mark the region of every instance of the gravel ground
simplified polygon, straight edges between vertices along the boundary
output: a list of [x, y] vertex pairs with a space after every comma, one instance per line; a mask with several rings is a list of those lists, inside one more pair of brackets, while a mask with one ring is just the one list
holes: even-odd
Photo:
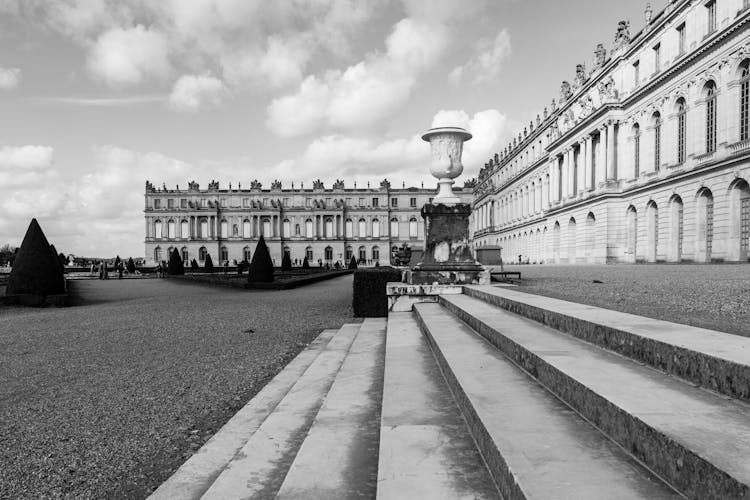
[[671, 265], [665, 264], [623, 265], [603, 266], [505, 266], [508, 271], [521, 271], [523, 280], [518, 290], [660, 319], [746, 336], [750, 336], [750, 265], [745, 264]]
[[248, 291], [205, 286], [167, 280], [79, 281], [73, 286], [82, 304], [76, 307], [36, 309], [0, 306], [0, 498], [145, 498], [216, 431], [321, 330], [352, 322], [351, 299], [352, 276], [346, 276], [289, 291]]

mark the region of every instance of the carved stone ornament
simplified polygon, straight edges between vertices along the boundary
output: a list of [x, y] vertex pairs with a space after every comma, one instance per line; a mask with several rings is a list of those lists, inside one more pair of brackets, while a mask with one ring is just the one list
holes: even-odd
[[583, 86], [587, 79], [586, 72], [584, 64], [577, 64], [576, 67], [576, 74], [574, 80], [573, 87], [577, 89]]
[[607, 57], [607, 53], [606, 49], [602, 43], [598, 43], [596, 49], [594, 53], [595, 55], [595, 60], [596, 68], [600, 68], [606, 63]]
[[316, 179], [318, 180], [313, 181], [313, 189], [316, 190], [323, 190], [324, 188], [324, 183], [320, 179]]
[[630, 32], [630, 25], [629, 21], [623, 21], [619, 21], [617, 30], [615, 36], [614, 45], [614, 49], [616, 50], [629, 44], [631, 39]]
[[608, 78], [599, 82], [598, 87], [599, 95], [602, 102], [615, 99], [619, 98], [618, 97], [618, 93], [615, 87], [615, 82], [613, 77], [610, 74]]
[[211, 191], [215, 190], [219, 190], [219, 182], [215, 180], [212, 180], [208, 185], [208, 190]]
[[390, 189], [391, 185], [391, 184], [387, 179], [383, 179], [380, 183], [380, 188], [384, 190], [386, 190]]
[[459, 176], [463, 171], [463, 166], [461, 160], [464, 142], [471, 139], [472, 135], [464, 129], [456, 127], [442, 127], [428, 130], [421, 138], [431, 144], [431, 158], [430, 171], [432, 175], [438, 179], [439, 191], [433, 201], [436, 204], [455, 204], [460, 203], [460, 199], [452, 193], [453, 179]]
[[563, 103], [565, 102], [571, 97], [572, 93], [571, 86], [569, 82], [564, 80], [561, 84], [560, 91], [560, 102]]
[[255, 180], [251, 181], [251, 190], [261, 190], [262, 188], [262, 183], [257, 180], [258, 179], [253, 179]]
[[282, 189], [282, 185], [281, 181], [277, 180], [274, 180], [271, 184], [271, 189], [274, 190], [280, 190]]
[[333, 189], [336, 190], [341, 190], [345, 189], [344, 182], [344, 181], [340, 179], [336, 179], [336, 180], [333, 184]]

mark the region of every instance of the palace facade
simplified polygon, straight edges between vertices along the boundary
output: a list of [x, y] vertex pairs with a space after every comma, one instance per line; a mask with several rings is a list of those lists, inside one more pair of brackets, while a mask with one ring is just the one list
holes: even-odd
[[573, 80], [562, 83], [559, 97], [482, 168], [474, 193], [473, 230], [475, 246], [501, 246], [505, 260], [553, 263], [664, 261], [746, 261], [750, 255], [750, 132], [749, 128], [750, 42], [750, 0], [670, 0], [663, 12], [655, 13], [646, 8], [644, 29], [631, 36], [628, 22], [620, 22], [612, 47], [597, 45], [592, 66], [578, 65]]
[[[151, 263], [166, 260], [174, 248], [178, 248], [186, 264], [195, 259], [202, 267], [209, 254], [215, 266], [251, 259], [259, 237], [263, 235], [275, 264], [280, 266], [283, 252], [288, 252], [298, 266], [306, 256], [311, 266], [340, 263], [345, 264], [353, 257], [366, 265], [389, 264], [391, 249], [406, 243], [412, 248], [420, 249], [423, 242], [424, 222], [420, 215], [421, 206], [432, 201], [436, 189], [411, 187], [393, 188], [386, 179], [376, 188], [346, 188], [342, 180], [337, 180], [329, 189], [318, 179], [307, 189], [300, 183], [298, 187], [282, 188], [281, 182], [275, 180], [269, 189], [264, 189], [259, 181], [253, 181], [248, 189], [227, 187], [222, 189], [216, 181], [210, 182], [207, 189], [201, 189], [197, 183], [190, 182], [187, 189], [158, 189], [147, 180], [145, 194], [145, 243], [146, 259]], [[454, 190], [465, 203], [471, 202], [473, 184]]]

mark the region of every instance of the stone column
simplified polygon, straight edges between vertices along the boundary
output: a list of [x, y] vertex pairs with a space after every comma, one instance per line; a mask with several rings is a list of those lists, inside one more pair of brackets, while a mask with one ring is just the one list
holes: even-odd
[[615, 134], [615, 123], [612, 121], [607, 124], [607, 181], [611, 181], [616, 180], [616, 175]]
[[558, 186], [560, 181], [559, 176], [558, 162], [558, 158], [555, 156], [549, 164], [550, 174], [550, 183], [549, 190], [550, 192], [549, 201], [554, 202], [558, 202], [559, 200], [558, 196], [559, 190]]
[[584, 175], [583, 173], [584, 182], [582, 185], [587, 192], [593, 189], [594, 185], [592, 177], [592, 167], [593, 149], [592, 138], [590, 135], [586, 135], [583, 142], [585, 152], [584, 161]]
[[718, 101], [717, 130], [717, 146], [722, 143], [733, 144], [740, 140], [740, 131], [739, 127], [740, 115], [740, 84], [738, 79], [728, 84], [726, 92], [719, 92], [717, 97]]

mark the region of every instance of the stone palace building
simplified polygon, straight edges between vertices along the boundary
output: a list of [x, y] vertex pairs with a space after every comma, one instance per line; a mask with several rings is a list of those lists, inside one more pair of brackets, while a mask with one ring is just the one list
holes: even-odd
[[[349, 262], [352, 256], [366, 265], [389, 264], [391, 249], [406, 243], [412, 248], [419, 249], [423, 243], [424, 223], [420, 215], [421, 207], [432, 200], [436, 190], [422, 187], [395, 188], [385, 179], [377, 188], [347, 187], [339, 179], [328, 189], [319, 179], [306, 189], [302, 183], [283, 189], [280, 181], [274, 181], [269, 189], [264, 189], [259, 181], [253, 181], [249, 188], [221, 188], [216, 181], [209, 183], [208, 189], [200, 189], [198, 183], [190, 182], [187, 189], [158, 189], [147, 180], [145, 194], [145, 248], [147, 261], [153, 263], [166, 260], [173, 249], [178, 248], [185, 263], [195, 259], [202, 266], [209, 253], [215, 266], [251, 259], [259, 237], [263, 234], [275, 264], [280, 266], [283, 252], [289, 252], [291, 260], [299, 265], [306, 256], [311, 266]], [[464, 202], [471, 203], [473, 184], [454, 190]]]
[[750, 48], [750, 0], [670, 0], [663, 12], [655, 13], [646, 8], [644, 29], [631, 35], [628, 22], [619, 23], [612, 46], [597, 45], [593, 65], [578, 64], [573, 80], [561, 83], [560, 96], [482, 168], [474, 193], [473, 232], [475, 246], [502, 247], [505, 260], [553, 263], [664, 261], [746, 261], [750, 255], [750, 135], [749, 124]]

